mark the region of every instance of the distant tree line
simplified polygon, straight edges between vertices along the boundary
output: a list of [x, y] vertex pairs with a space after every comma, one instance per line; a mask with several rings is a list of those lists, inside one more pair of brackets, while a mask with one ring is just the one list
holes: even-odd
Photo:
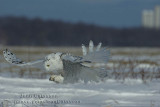
[[160, 30], [155, 29], [137, 28], [122, 28], [124, 29], [112, 28], [102, 27], [90, 24], [81, 23], [81, 22], [75, 24], [71, 23], [64, 22], [59, 20], [43, 20], [38, 18], [32, 19], [28, 19], [24, 17], [0, 17], [0, 44], [3, 45], [14, 45], [23, 46], [21, 45], [30, 46], [80, 46], [82, 43], [87, 44], [89, 40], [93, 40], [95, 43], [99, 43], [100, 41], [104, 44], [102, 45], [117, 46], [154, 46], [159, 47], [160, 45]]

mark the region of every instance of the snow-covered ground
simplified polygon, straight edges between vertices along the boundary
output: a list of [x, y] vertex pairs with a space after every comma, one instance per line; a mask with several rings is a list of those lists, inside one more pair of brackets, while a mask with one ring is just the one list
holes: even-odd
[[30, 106], [37, 107], [160, 107], [160, 80], [156, 80], [148, 81], [147, 83], [143, 83], [143, 81], [139, 79], [126, 79], [125, 81], [110, 79], [100, 83], [96, 83], [92, 82], [86, 84], [82, 82], [81, 82], [74, 84], [57, 84], [52, 82], [47, 79], [32, 79], [12, 78], [0, 77], [0, 97], [1, 105], [3, 104], [7, 104], [11, 107], [32, 107]]

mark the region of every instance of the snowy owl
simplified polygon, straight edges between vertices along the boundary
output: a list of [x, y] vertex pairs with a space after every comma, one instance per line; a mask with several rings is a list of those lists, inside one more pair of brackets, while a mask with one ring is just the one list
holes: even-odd
[[10, 63], [19, 66], [29, 66], [34, 65], [39, 63], [43, 65], [46, 71], [51, 71], [55, 74], [48, 79], [51, 81], [53, 81], [57, 83], [74, 83], [79, 81], [80, 80], [84, 81], [85, 83], [89, 81], [94, 81], [98, 82], [99, 81], [107, 75], [107, 71], [103, 69], [101, 68], [103, 67], [96, 67], [93, 65], [98, 64], [105, 64], [108, 62], [109, 58], [110, 52], [108, 48], [101, 48], [102, 43], [99, 43], [96, 48], [95, 50], [94, 47], [93, 41], [90, 41], [89, 44], [89, 49], [87, 53], [87, 48], [82, 43], [82, 50], [83, 56], [76, 56], [66, 53], [56, 52], [58, 53], [52, 53], [48, 55], [44, 58], [43, 59], [31, 62], [25, 62], [20, 59], [16, 57], [16, 55], [11, 52], [7, 49], [3, 51], [4, 58]]

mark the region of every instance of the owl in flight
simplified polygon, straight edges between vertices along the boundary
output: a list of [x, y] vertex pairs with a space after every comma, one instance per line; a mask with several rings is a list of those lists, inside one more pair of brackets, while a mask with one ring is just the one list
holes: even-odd
[[87, 48], [82, 43], [82, 50], [83, 56], [78, 56], [72, 55], [68, 53], [63, 53], [59, 52], [55, 53], [52, 53], [48, 55], [44, 58], [43, 59], [31, 62], [25, 62], [20, 59], [16, 57], [16, 55], [11, 52], [7, 49], [6, 48], [3, 52], [4, 57], [6, 60], [8, 62], [15, 65], [20, 66], [32, 66], [38, 64], [38, 63], [43, 65], [45, 69], [46, 73], [47, 71], [51, 71], [55, 74], [49, 78], [50, 81], [53, 81], [57, 83], [74, 83], [79, 81], [80, 80], [84, 81], [85, 83], [89, 81], [93, 81], [97, 82], [102, 80], [103, 79], [107, 76], [107, 71], [102, 67], [96, 67], [93, 65], [97, 64], [101, 64], [105, 65], [108, 62], [109, 58], [110, 52], [108, 48], [101, 48], [102, 43], [99, 43], [96, 48], [97, 49], [94, 49], [94, 45], [92, 41], [89, 42], [89, 48], [87, 53]]

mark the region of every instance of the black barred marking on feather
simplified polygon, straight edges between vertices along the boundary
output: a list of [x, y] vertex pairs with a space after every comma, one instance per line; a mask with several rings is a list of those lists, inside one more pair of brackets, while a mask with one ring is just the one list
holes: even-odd
[[91, 61], [85, 61], [83, 62], [91, 63]]
[[20, 60], [21, 59], [16, 58], [16, 56], [7, 49], [4, 51], [3, 51], [5, 59], [9, 62], [15, 64], [20, 64], [24, 62]]

